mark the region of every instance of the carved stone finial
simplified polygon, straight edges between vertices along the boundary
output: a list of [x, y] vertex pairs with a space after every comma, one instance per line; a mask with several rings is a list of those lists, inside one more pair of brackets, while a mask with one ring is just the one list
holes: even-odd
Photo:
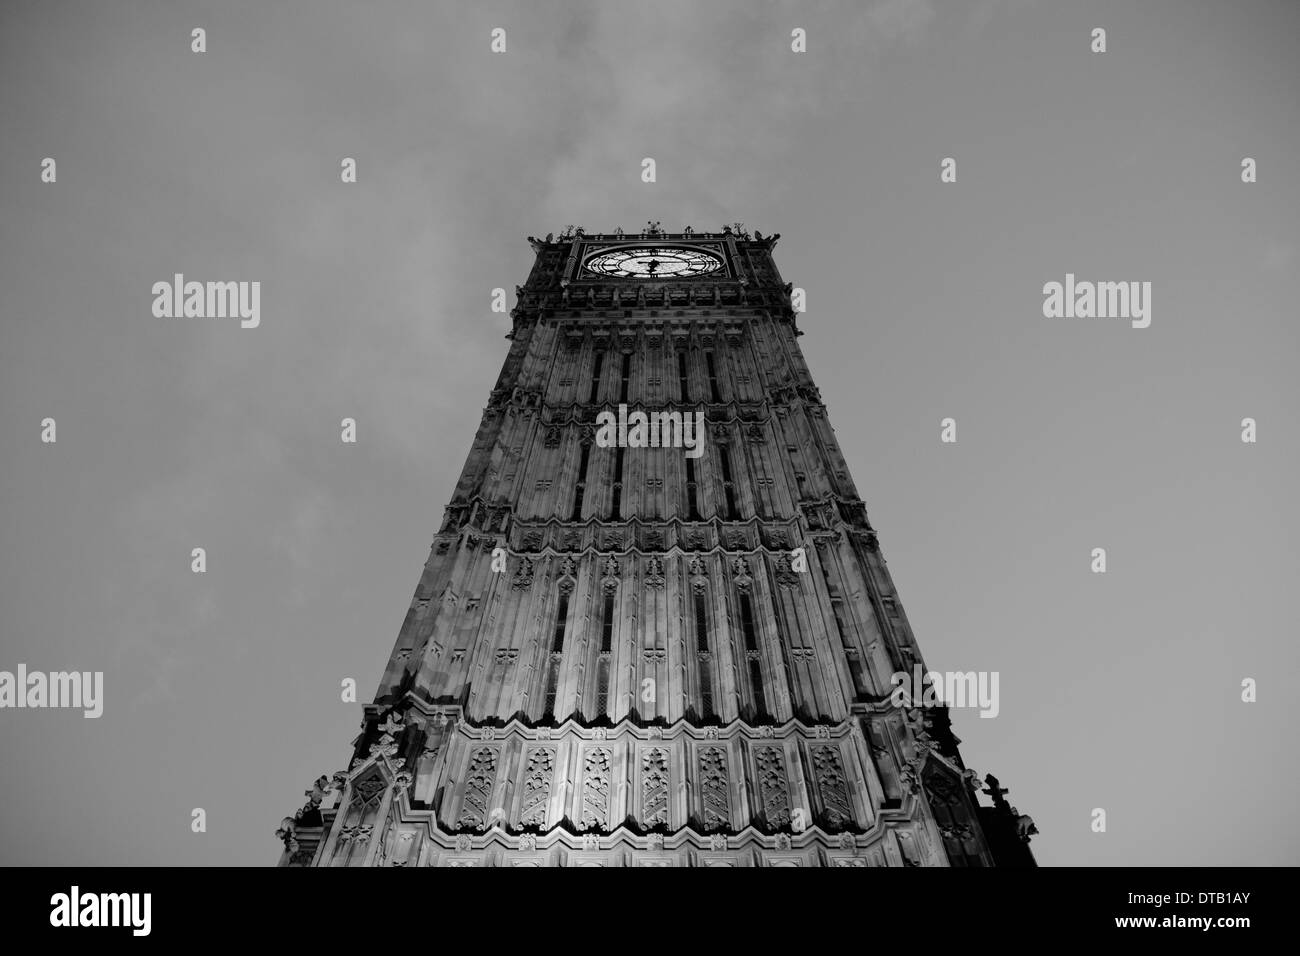
[[652, 556], [648, 559], [646, 568], [645, 583], [647, 587], [657, 590], [662, 589], [665, 585], [664, 567], [661, 560], [657, 557]]
[[290, 817], [286, 817], [282, 821], [280, 828], [275, 831], [276, 838], [282, 842], [287, 851], [291, 853], [297, 852], [299, 846], [296, 837], [296, 824], [294, 819]]
[[1015, 819], [1016, 834], [1019, 839], [1026, 843], [1030, 842], [1031, 837], [1039, 832], [1031, 816], [1019, 813], [1016, 807], [1011, 807], [1011, 813]]
[[991, 797], [996, 806], [1001, 806], [1006, 804], [1005, 795], [1009, 790], [1000, 786], [998, 778], [990, 774], [985, 777], [987, 787], [983, 792]]
[[532, 561], [527, 558], [523, 558], [521, 563], [517, 570], [512, 582], [512, 590], [526, 590], [532, 586], [534, 574], [534, 567]]
[[607, 591], [613, 591], [617, 589], [619, 581], [620, 570], [618, 561], [612, 554], [605, 559], [602, 571], [603, 574], [602, 583], [603, 588]]

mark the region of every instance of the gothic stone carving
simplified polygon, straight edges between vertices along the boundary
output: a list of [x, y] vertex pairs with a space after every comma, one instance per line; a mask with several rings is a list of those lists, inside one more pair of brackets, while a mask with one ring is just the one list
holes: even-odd
[[759, 787], [764, 819], [770, 828], [778, 828], [789, 824], [791, 820], [789, 790], [784, 757], [780, 748], [773, 746], [757, 747], [756, 760], [759, 776]]
[[782, 554], [777, 557], [775, 577], [779, 586], [789, 589], [793, 589], [799, 587], [799, 574], [792, 569], [788, 555]]
[[548, 821], [548, 806], [551, 790], [555, 752], [547, 748], [538, 748], [530, 752], [526, 769], [520, 819], [521, 825], [527, 827], [545, 827]]
[[594, 748], [587, 751], [584, 767], [581, 820], [583, 828], [605, 830], [608, 826], [611, 764], [611, 752], [604, 748]]
[[457, 825], [462, 828], [473, 827], [480, 830], [486, 829], [488, 818], [488, 803], [495, 780], [496, 762], [495, 750], [485, 747], [474, 752], [468, 770], [462, 811]]
[[812, 759], [815, 776], [822, 803], [824, 819], [827, 825], [833, 828], [839, 828], [850, 822], [852, 818], [851, 804], [839, 749], [834, 746], [817, 746], [812, 749]]
[[614, 592], [618, 587], [620, 570], [618, 560], [611, 554], [604, 563], [603, 568], [602, 588], [607, 592]]
[[731, 824], [728, 771], [726, 752], [721, 747], [707, 747], [700, 752], [701, 797], [704, 820], [704, 830], [709, 830], [729, 828]]
[[666, 826], [668, 822], [668, 802], [669, 784], [668, 755], [666, 750], [659, 748], [652, 748], [644, 752], [642, 762], [642, 824], [647, 827]]
[[647, 587], [658, 590], [663, 588], [665, 584], [664, 570], [662, 560], [657, 557], [652, 557], [647, 560], [645, 579], [645, 583]]

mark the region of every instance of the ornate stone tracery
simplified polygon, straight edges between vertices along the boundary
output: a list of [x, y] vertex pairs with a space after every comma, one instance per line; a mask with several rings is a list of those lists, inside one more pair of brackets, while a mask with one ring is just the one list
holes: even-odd
[[474, 752], [468, 770], [461, 814], [457, 822], [457, 827], [464, 828], [486, 829], [489, 818], [488, 804], [495, 781], [497, 753], [492, 748], [484, 747]]
[[812, 748], [812, 760], [816, 781], [822, 804], [822, 811], [826, 824], [834, 830], [852, 822], [852, 809], [839, 748], [835, 746], [818, 746]]
[[554, 766], [555, 752], [549, 748], [538, 748], [530, 751], [523, 785], [524, 791], [521, 805], [520, 824], [526, 827], [545, 827], [548, 822], [548, 812]]
[[584, 763], [581, 822], [584, 829], [605, 830], [609, 824], [609, 809], [611, 761], [611, 753], [607, 748], [598, 747], [588, 749]]
[[641, 823], [649, 828], [668, 825], [668, 813], [669, 776], [667, 751], [661, 748], [650, 748], [645, 751], [642, 758], [642, 804]]
[[700, 781], [704, 830], [726, 829], [731, 827], [730, 791], [728, 767], [726, 751], [719, 747], [706, 747], [700, 751]]
[[783, 753], [779, 747], [771, 746], [764, 746], [756, 748], [755, 757], [758, 770], [758, 779], [762, 802], [763, 817], [768, 827], [773, 829], [787, 826], [791, 821], [791, 810], [789, 794], [789, 787]]

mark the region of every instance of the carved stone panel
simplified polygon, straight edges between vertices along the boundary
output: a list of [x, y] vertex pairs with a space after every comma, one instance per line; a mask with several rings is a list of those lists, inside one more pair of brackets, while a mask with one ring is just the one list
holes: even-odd
[[662, 589], [665, 584], [665, 580], [663, 564], [660, 558], [651, 556], [647, 561], [645, 577], [645, 583], [648, 588], [655, 589]]
[[462, 828], [472, 827], [481, 830], [486, 829], [488, 818], [488, 804], [495, 781], [497, 756], [495, 750], [485, 747], [474, 752], [468, 766], [462, 810], [457, 825]]
[[641, 781], [642, 791], [642, 824], [647, 827], [664, 826], [668, 825], [668, 806], [669, 784], [668, 752], [661, 748], [652, 748], [643, 752]]
[[731, 825], [728, 764], [726, 751], [719, 747], [707, 747], [700, 751], [699, 761], [700, 765], [701, 797], [704, 830], [729, 829]]
[[594, 748], [587, 751], [584, 764], [581, 817], [583, 829], [608, 829], [611, 767], [611, 751], [605, 748]]
[[791, 820], [791, 814], [788, 779], [783, 752], [778, 746], [764, 746], [756, 749], [755, 756], [758, 773], [759, 791], [763, 817], [769, 828], [776, 828], [788, 825]]
[[824, 821], [829, 828], [843, 827], [852, 821], [852, 809], [840, 751], [836, 746], [817, 746], [812, 749], [812, 760], [814, 773], [821, 800]]
[[555, 753], [553, 749], [539, 748], [529, 752], [523, 785], [523, 794], [520, 815], [520, 824], [525, 827], [545, 827], [548, 822], [548, 806], [551, 792]]

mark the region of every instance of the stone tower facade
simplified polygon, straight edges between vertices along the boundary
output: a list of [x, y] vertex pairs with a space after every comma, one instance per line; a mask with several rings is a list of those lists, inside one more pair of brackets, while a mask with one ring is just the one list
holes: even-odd
[[890, 676], [924, 667], [908, 621], [798, 343], [800, 303], [771, 258], [776, 240], [736, 225], [711, 233], [666, 233], [651, 223], [638, 233], [591, 235], [575, 228], [533, 243], [536, 261], [514, 309], [509, 351], [346, 771], [315, 781], [305, 807], [282, 823], [283, 866], [948, 866], [1033, 865], [1027, 842], [1033, 823], [1009, 806], [991, 777], [992, 807], [978, 806], [979, 779], [962, 764], [945, 709], [894, 706]]

